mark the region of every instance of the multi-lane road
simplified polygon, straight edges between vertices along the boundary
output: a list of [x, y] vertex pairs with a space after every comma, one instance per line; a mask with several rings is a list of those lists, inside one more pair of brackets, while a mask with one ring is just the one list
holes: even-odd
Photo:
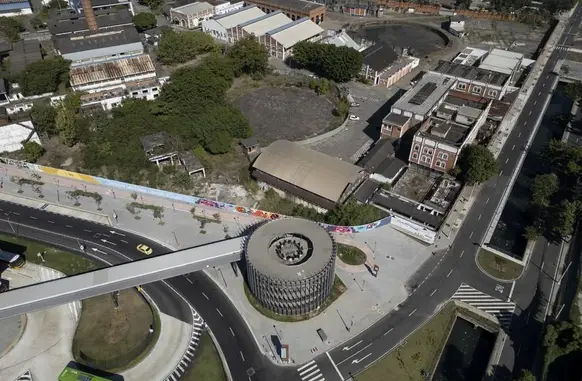
[[[185, 321], [191, 321], [189, 309], [177, 292], [199, 312], [216, 336], [224, 353], [234, 380], [292, 380], [315, 381], [345, 379], [365, 368], [396, 346], [434, 313], [440, 304], [453, 296], [463, 283], [501, 300], [509, 299], [510, 287], [499, 284], [479, 271], [475, 263], [475, 256], [493, 218], [496, 207], [502, 198], [534, 126], [541, 117], [542, 106], [551, 95], [557, 78], [551, 71], [557, 60], [564, 57], [565, 50], [559, 47], [552, 54], [500, 155], [501, 170], [499, 175], [484, 185], [450, 248], [434, 256], [423, 268], [427, 275], [425, 280], [405, 302], [371, 327], [333, 350], [298, 368], [276, 367], [264, 356], [237, 310], [215, 284], [202, 272], [190, 274], [145, 286], [146, 290], [164, 313]], [[166, 253], [170, 249], [146, 238], [125, 232], [123, 236], [110, 233], [110, 227], [0, 201], [0, 231], [20, 235], [73, 250], [78, 250], [80, 242], [86, 245], [86, 252], [115, 264], [142, 258], [141, 254], [135, 250], [137, 244], [144, 243], [153, 248], [156, 255]], [[553, 282], [551, 275], [556, 266], [558, 248], [540, 239], [531, 258], [533, 264], [516, 284], [512, 297], [517, 306], [509, 340], [499, 362], [509, 370], [514, 369], [514, 365], [524, 366], [531, 365], [534, 357], [541, 326], [535, 319], [524, 318], [539, 300], [535, 297], [538, 291], [548, 294]], [[563, 46], [571, 46], [582, 17], [581, 7], [574, 14], [559, 44]]]

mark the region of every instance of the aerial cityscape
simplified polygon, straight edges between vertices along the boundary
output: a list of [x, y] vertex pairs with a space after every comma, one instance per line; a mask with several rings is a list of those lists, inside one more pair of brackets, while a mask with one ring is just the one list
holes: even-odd
[[578, 381], [582, 379], [582, 225], [582, 5], [571, 0], [513, 1], [456, 0], [413, 1], [377, 0], [2, 0], [0, 14], [0, 381]]

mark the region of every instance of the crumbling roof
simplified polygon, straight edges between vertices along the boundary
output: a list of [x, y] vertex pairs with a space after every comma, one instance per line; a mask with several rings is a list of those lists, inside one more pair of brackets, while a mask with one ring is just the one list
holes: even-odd
[[70, 68], [70, 82], [72, 86], [80, 86], [90, 84], [96, 82], [101, 82], [124, 78], [141, 74], [151, 73], [155, 73], [155, 67], [149, 55], [145, 54], [138, 56], [125, 58], [117, 60]]

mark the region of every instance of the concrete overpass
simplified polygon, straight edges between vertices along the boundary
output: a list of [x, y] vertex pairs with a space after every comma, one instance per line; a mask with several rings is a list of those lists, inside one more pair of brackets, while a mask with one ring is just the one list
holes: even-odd
[[145, 284], [201, 270], [207, 267], [221, 265], [239, 260], [246, 236], [243, 236], [154, 257], [127, 263], [99, 270], [20, 288], [0, 294], [0, 319], [31, 312], [63, 304]]

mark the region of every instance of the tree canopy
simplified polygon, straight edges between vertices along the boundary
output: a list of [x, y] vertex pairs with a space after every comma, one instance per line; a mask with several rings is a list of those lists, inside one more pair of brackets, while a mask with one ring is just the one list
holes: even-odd
[[458, 160], [459, 178], [465, 183], [471, 185], [483, 183], [496, 174], [499, 170], [499, 163], [490, 151], [485, 146], [479, 145], [469, 145], [463, 149]]
[[158, 57], [161, 62], [166, 65], [174, 65], [184, 63], [194, 59], [200, 54], [211, 52], [217, 49], [214, 39], [208, 34], [198, 31], [189, 31], [179, 32], [172, 29], [168, 29], [163, 31], [158, 47], [157, 52]]
[[540, 175], [535, 178], [531, 188], [532, 194], [532, 202], [536, 205], [542, 207], [548, 207], [550, 204], [552, 196], [559, 190], [559, 183], [558, 176], [553, 173], [548, 174]]
[[46, 93], [51, 93], [57, 91], [60, 84], [68, 82], [68, 77], [70, 62], [59, 56], [31, 63], [19, 74], [18, 82], [24, 95], [40, 95]]
[[133, 18], [133, 22], [138, 31], [142, 32], [149, 29], [155, 28], [157, 25], [157, 21], [156, 17], [153, 13], [147, 12], [137, 13]]
[[36, 142], [30, 141], [26, 141], [28, 142], [23, 142], [23, 149], [25, 160], [30, 163], [34, 163], [44, 154], [45, 150], [41, 145]]
[[140, 0], [139, 2], [144, 5], [148, 7], [153, 10], [157, 10], [163, 5], [164, 1], [162, 0]]
[[334, 45], [309, 42], [304, 41], [295, 45], [293, 49], [294, 54], [292, 60], [300, 66], [305, 68], [313, 72], [322, 77], [338, 82], [347, 82], [356, 77], [362, 69], [363, 63], [363, 57], [361, 53], [352, 48], [346, 47], [338, 47]]
[[580, 81], [570, 82], [566, 87], [565, 90], [566, 95], [570, 98], [575, 102], [579, 102], [582, 98], [582, 82]]
[[0, 34], [4, 37], [11, 42], [15, 42], [20, 40], [20, 33], [24, 31], [25, 29], [23, 25], [19, 19], [12, 17], [0, 17]]
[[528, 370], [522, 370], [519, 376], [516, 380], [517, 381], [536, 381], [536, 379], [534, 375]]
[[35, 127], [36, 131], [41, 134], [47, 134], [49, 137], [55, 135], [57, 132], [55, 120], [56, 118], [56, 109], [48, 104], [42, 103], [35, 103], [30, 111], [31, 118]]
[[237, 41], [228, 51], [228, 56], [232, 61], [234, 73], [236, 77], [246, 74], [256, 77], [260, 77], [267, 73], [268, 69], [268, 60], [269, 56], [266, 48], [262, 45], [253, 37], [249, 37]]

